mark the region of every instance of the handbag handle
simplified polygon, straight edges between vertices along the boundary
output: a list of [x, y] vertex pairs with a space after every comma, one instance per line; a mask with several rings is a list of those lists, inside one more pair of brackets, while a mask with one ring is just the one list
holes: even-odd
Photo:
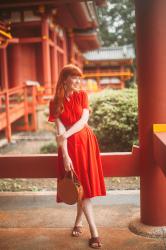
[[76, 178], [75, 179], [76, 181], [80, 181], [78, 179], [78, 177], [74, 169], [69, 170], [71, 171], [66, 171], [65, 176], [66, 177], [67, 177], [69, 172], [70, 174], [70, 175], [74, 181], [74, 174]]

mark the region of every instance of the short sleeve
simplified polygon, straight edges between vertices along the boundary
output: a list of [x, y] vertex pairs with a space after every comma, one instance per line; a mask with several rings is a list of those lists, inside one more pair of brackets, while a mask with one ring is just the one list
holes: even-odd
[[89, 109], [89, 104], [88, 95], [86, 91], [82, 91], [82, 107], [85, 108]]
[[54, 112], [54, 108], [53, 103], [54, 105], [53, 100], [50, 100], [49, 105], [49, 114], [48, 121], [51, 122], [55, 122], [55, 119], [58, 117], [56, 116], [55, 116]]

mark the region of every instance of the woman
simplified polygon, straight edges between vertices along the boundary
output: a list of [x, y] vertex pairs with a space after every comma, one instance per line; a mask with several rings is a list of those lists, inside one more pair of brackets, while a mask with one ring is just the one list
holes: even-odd
[[[106, 196], [106, 191], [101, 162], [99, 147], [96, 137], [91, 128], [88, 126], [89, 112], [88, 96], [85, 90], [80, 90], [80, 78], [82, 74], [81, 70], [75, 65], [70, 64], [65, 66], [60, 73], [56, 88], [56, 92], [54, 97], [49, 104], [49, 112], [50, 110], [48, 121], [55, 122], [58, 134], [56, 138], [58, 146], [58, 167], [57, 165], [58, 176], [57, 181], [65, 176], [65, 171], [70, 171], [73, 167], [84, 189], [84, 194], [82, 202], [77, 204], [77, 214], [73, 230], [72, 231], [72, 236], [79, 236], [82, 232], [82, 214], [84, 213], [88, 223], [91, 235], [91, 239], [89, 239], [89, 246], [93, 248], [101, 248], [101, 242], [94, 219], [91, 198], [97, 196]], [[57, 202], [62, 202], [57, 193]]]

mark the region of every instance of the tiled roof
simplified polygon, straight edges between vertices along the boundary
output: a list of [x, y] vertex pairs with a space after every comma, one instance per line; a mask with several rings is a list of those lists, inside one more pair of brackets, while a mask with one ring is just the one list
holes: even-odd
[[90, 61], [107, 60], [112, 60], [127, 59], [131, 59], [135, 58], [135, 53], [134, 49], [132, 45], [125, 45], [127, 46], [115, 47], [102, 47], [96, 50], [90, 51], [84, 54], [85, 59]]

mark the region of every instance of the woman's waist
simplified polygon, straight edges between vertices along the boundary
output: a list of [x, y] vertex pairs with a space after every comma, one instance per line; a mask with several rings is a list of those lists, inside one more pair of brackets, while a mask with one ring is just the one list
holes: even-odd
[[[68, 130], [75, 124], [71, 124], [73, 125], [67, 126], [65, 125], [66, 130]], [[89, 127], [88, 123], [87, 125], [86, 123], [83, 128], [88, 127]]]

